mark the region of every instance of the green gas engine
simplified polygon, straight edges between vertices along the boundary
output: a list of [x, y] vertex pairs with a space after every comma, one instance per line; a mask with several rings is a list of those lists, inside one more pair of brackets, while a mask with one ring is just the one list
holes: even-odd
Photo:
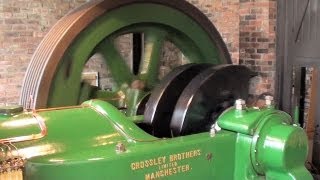
[[[119, 180], [136, 179], [219, 179], [223, 180], [232, 179], [240, 180], [249, 179], [296, 179], [307, 180], [313, 178], [305, 167], [308, 149], [307, 137], [303, 129], [296, 125], [288, 114], [275, 109], [272, 96], [265, 96], [259, 106], [254, 103], [248, 103], [249, 80], [257, 74], [245, 66], [233, 65], [227, 49], [217, 30], [204, 14], [188, 2], [181, 0], [96, 0], [88, 3], [70, 12], [55, 25], [38, 47], [27, 70], [20, 101], [24, 108], [17, 106], [0, 107], [0, 179], [11, 180], [31, 179], [39, 180], [86, 179], [115, 179]], [[88, 60], [96, 53], [101, 54], [113, 79], [114, 85], [111, 90], [100, 89], [82, 81], [82, 71]], [[161, 64], [162, 48], [167, 41], [173, 44], [183, 53], [186, 63], [174, 69], [159, 81], [159, 68]], [[116, 48], [115, 41], [119, 36], [133, 34], [140, 43], [139, 58], [134, 58], [130, 67]]]

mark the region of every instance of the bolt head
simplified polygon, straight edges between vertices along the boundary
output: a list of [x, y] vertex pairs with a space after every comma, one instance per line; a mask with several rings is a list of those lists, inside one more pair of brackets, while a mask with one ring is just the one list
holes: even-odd
[[272, 96], [265, 96], [265, 102], [266, 106], [272, 106], [273, 105], [274, 97]]
[[246, 108], [246, 104], [245, 100], [241, 99], [237, 99], [235, 102], [235, 106], [236, 110], [244, 110]]
[[207, 160], [209, 160], [209, 162], [212, 158], [212, 153], [208, 153], [207, 155], [206, 153]]
[[118, 143], [116, 146], [116, 151], [119, 153], [127, 151], [126, 150], [126, 148], [124, 144], [122, 143]]

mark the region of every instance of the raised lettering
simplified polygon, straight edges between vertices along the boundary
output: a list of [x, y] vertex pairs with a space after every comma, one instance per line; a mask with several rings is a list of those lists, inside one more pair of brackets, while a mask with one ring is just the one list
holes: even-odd
[[136, 167], [134, 163], [131, 163], [131, 169], [134, 170], [136, 169]]

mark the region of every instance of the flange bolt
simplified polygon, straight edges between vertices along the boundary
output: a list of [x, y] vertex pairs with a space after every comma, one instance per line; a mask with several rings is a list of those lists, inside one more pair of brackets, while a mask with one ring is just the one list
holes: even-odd
[[235, 102], [235, 109], [238, 110], [244, 110], [246, 108], [246, 104], [245, 100], [241, 99], [237, 99]]
[[272, 96], [265, 96], [265, 103], [266, 107], [272, 107], [274, 104], [274, 97]]

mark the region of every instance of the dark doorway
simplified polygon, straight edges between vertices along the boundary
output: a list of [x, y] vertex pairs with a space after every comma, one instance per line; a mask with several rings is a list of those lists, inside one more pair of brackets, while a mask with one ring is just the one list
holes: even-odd
[[[319, 73], [317, 73], [320, 66], [320, 0], [280, 0], [276, 2], [278, 7], [277, 38], [277, 81], [276, 90], [277, 94], [276, 97], [280, 109], [285, 111], [292, 115], [301, 126], [305, 126], [306, 120], [304, 117], [305, 112], [304, 112], [306, 101], [306, 94], [313, 88], [312, 97], [308, 97], [310, 101], [310, 104], [313, 104], [313, 114], [309, 109], [308, 114], [308, 120], [312, 120], [314, 130], [313, 137], [309, 137], [312, 141], [311, 145], [313, 154], [312, 161], [313, 166], [314, 165], [320, 170], [320, 131], [319, 127], [320, 123], [320, 92], [316, 92], [320, 89], [320, 78]], [[312, 86], [306, 86], [306, 77], [310, 75], [313, 80]]]

